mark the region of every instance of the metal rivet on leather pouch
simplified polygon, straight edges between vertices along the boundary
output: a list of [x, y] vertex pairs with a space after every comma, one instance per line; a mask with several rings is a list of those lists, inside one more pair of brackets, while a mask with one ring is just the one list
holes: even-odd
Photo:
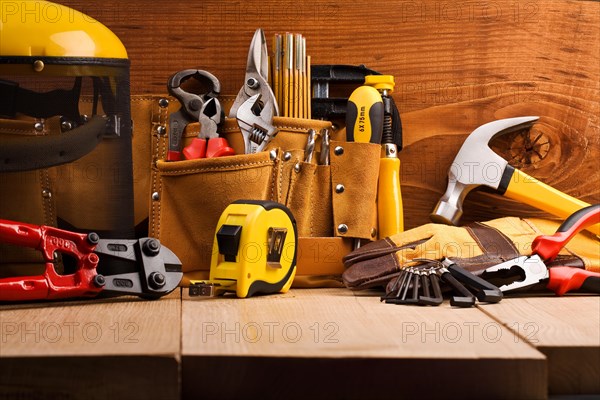
[[44, 124], [41, 122], [36, 122], [34, 125], [34, 129], [39, 132], [43, 131], [44, 127]]
[[292, 158], [292, 154], [289, 152], [285, 152], [283, 158], [284, 161], [288, 161]]
[[343, 224], [340, 224], [337, 229], [340, 234], [345, 234], [347, 233], [349, 229], [347, 225]]
[[158, 103], [161, 108], [165, 108], [169, 106], [169, 100], [165, 98], [161, 98]]
[[72, 123], [69, 121], [64, 121], [62, 122], [61, 123], [61, 127], [63, 131], [68, 131], [72, 129], [73, 127]]
[[336, 156], [340, 156], [344, 154], [344, 148], [340, 146], [338, 146], [334, 149], [334, 153]]
[[345, 186], [341, 184], [338, 184], [336, 187], [336, 193], [341, 194], [345, 191]]
[[378, 232], [377, 233], [377, 229], [373, 228], [371, 232], [371, 237], [374, 238], [376, 237]]
[[42, 192], [42, 197], [45, 198], [51, 198], [52, 196], [52, 195], [51, 191], [44, 189]]
[[296, 163], [294, 167], [294, 171], [297, 173], [299, 173], [301, 171], [301, 167], [300, 163]]
[[270, 153], [270, 158], [273, 162], [274, 161], [277, 159], [277, 152], [276, 150], [272, 150]]
[[158, 192], [154, 192], [152, 195], [152, 200], [154, 201], [158, 201], [160, 198], [160, 196]]
[[39, 72], [43, 71], [43, 70], [45, 66], [44, 62], [41, 60], [35, 60], [33, 64], [33, 68], [35, 72]]
[[157, 133], [162, 136], [163, 135], [165, 135], [167, 131], [165, 126], [161, 126], [163, 125], [157, 127]]

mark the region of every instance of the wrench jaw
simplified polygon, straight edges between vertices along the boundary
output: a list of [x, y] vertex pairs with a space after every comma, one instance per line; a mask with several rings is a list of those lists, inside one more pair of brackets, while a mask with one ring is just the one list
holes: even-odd
[[245, 152], [249, 154], [263, 151], [266, 146], [277, 133], [279, 131], [272, 125], [272, 108], [269, 101], [261, 108], [260, 103], [261, 95], [257, 94], [249, 99], [240, 106], [236, 117], [244, 138], [245, 146]]
[[502, 285], [499, 289], [504, 293], [513, 291], [534, 285], [545, 279], [549, 279], [549, 272], [543, 260], [537, 255], [531, 256], [522, 256], [512, 260], [490, 267], [485, 270], [485, 273], [492, 273], [511, 270], [513, 268], [517, 267], [521, 269], [525, 277], [523, 280], [515, 281], [509, 284]]

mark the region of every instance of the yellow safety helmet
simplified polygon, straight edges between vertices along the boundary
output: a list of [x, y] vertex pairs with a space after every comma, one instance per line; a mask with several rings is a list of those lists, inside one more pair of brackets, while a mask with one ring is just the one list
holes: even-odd
[[62, 129], [69, 135], [59, 135], [64, 142], [60, 145], [55, 144], [56, 138], [45, 138], [57, 152], [46, 151], [33, 157], [19, 157], [19, 151], [33, 151], [44, 147], [39, 140], [28, 147], [12, 135], [0, 135], [0, 166], [0, 171], [19, 171], [55, 165], [72, 161], [92, 150], [104, 137], [109, 136], [130, 140], [131, 130], [129, 82], [129, 60], [124, 46], [117, 36], [105, 26], [91, 17], [65, 6], [46, 1], [0, 1], [0, 134], [2, 134], [2, 119], [11, 119], [27, 117], [37, 120], [60, 116]]
[[127, 59], [127, 53], [123, 45], [116, 35], [105, 26], [91, 17], [65, 6], [45, 1], [8, 1], [0, 0], [0, 52], [1, 56], [30, 57], [80, 57], [102, 59], [110, 58], [119, 59]]
[[[52, 182], [47, 184], [53, 187], [55, 194], [57, 226], [71, 230], [96, 231], [102, 235], [131, 236], [133, 232], [133, 175], [132, 170], [129, 62], [125, 48], [117, 36], [101, 23], [82, 13], [67, 7], [46, 1], [0, 1], [0, 173], [10, 173], [52, 167]], [[82, 201], [60, 201], [80, 197]], [[89, 170], [98, 172], [88, 179]]]

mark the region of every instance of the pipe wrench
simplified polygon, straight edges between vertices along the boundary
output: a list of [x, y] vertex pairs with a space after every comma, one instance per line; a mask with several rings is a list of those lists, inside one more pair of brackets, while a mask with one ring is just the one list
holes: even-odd
[[568, 217], [553, 235], [543, 235], [536, 237], [532, 244], [532, 255], [520, 257], [488, 268], [483, 272], [483, 278], [488, 274], [517, 269], [524, 278], [499, 287], [502, 292], [510, 292], [529, 287], [541, 282], [547, 282], [547, 288], [554, 291], [557, 295], [561, 296], [572, 290], [583, 290], [587, 292], [600, 293], [600, 273], [593, 272], [578, 268], [561, 266], [548, 268], [545, 263], [554, 260], [562, 248], [580, 231], [600, 222], [600, 203], [579, 210]]
[[[0, 220], [0, 242], [36, 249], [41, 252], [46, 263], [45, 271], [42, 275], [10, 277], [0, 279], [0, 301], [19, 301], [63, 299], [85, 297], [94, 297], [102, 293], [125, 295], [136, 295], [144, 298], [155, 299], [172, 292], [179, 284], [182, 278], [181, 262], [173, 252], [152, 238], [125, 240], [101, 239], [96, 233], [82, 234], [47, 226], [41, 226], [4, 220]], [[74, 271], [57, 272], [56, 265], [60, 254], [72, 257], [77, 262]], [[100, 272], [104, 267], [110, 268], [112, 260], [128, 265], [126, 272], [118, 274]]]

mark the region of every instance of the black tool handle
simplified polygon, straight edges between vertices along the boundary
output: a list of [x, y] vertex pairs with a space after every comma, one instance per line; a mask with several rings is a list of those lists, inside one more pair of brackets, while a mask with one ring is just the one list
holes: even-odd
[[476, 291], [476, 296], [479, 301], [484, 302], [496, 303], [502, 300], [503, 295], [498, 287], [481, 278], [462, 268], [453, 262], [452, 264], [446, 267], [453, 277], [463, 283], [472, 286]]
[[593, 277], [591, 276], [585, 279], [585, 280], [579, 289], [580, 292], [591, 293], [600, 293], [600, 277]]
[[459, 307], [470, 307], [475, 305], [476, 298], [467, 288], [454, 278], [450, 272], [446, 272], [442, 274], [441, 279], [446, 283], [450, 285], [455, 291], [459, 292], [463, 296], [453, 296], [451, 299], [451, 305]]

